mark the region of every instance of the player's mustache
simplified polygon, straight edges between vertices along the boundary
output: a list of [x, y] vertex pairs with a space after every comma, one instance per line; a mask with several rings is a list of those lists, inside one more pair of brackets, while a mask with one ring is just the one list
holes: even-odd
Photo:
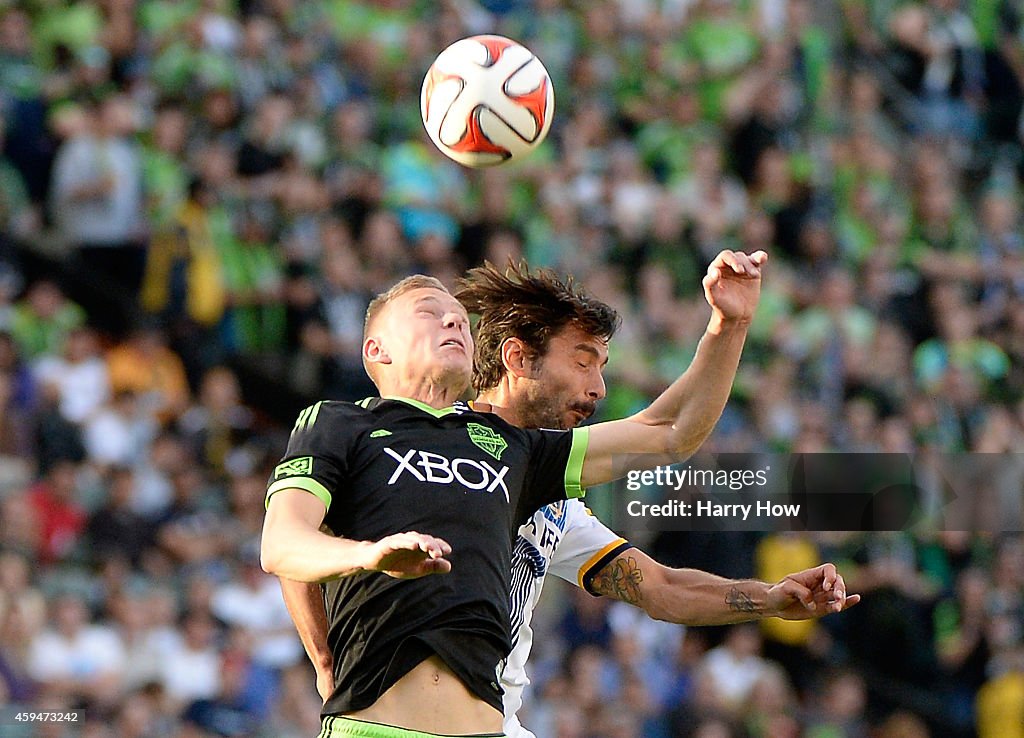
[[585, 418], [591, 417], [596, 411], [596, 402], [590, 401], [592, 402], [577, 402], [570, 404], [569, 409], [583, 414]]

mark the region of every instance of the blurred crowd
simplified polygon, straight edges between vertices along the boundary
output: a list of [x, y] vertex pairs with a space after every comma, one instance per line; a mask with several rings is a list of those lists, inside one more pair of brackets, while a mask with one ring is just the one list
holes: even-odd
[[[313, 678], [273, 581], [258, 569], [258, 545], [266, 472], [283, 450], [286, 431], [265, 411], [274, 393], [243, 393], [239, 367], [259, 366], [295, 397], [355, 399], [372, 394], [359, 360], [363, 312], [371, 296], [408, 273], [425, 270], [450, 284], [469, 265], [518, 257], [572, 274], [626, 318], [611, 348], [605, 416], [637, 411], [688, 364], [708, 317], [699, 279], [719, 249], [767, 250], [773, 257], [733, 398], [709, 447], [717, 451], [1010, 453], [1024, 443], [1024, 246], [1021, 223], [1024, 3], [1019, 0], [145, 0], [0, 1], [0, 705], [87, 706], [86, 736], [311, 736], [319, 730]], [[770, 579], [830, 557], [844, 563], [851, 589], [867, 595], [858, 609], [819, 624], [703, 630], [655, 624], [602, 600], [554, 592], [539, 621], [537, 678], [526, 721], [543, 738], [906, 738], [1023, 735], [1024, 695], [1024, 546], [1013, 535], [768, 535], [664, 535], [647, 542], [665, 563]], [[554, 82], [557, 109], [549, 140], [524, 161], [488, 171], [462, 169], [433, 150], [419, 123], [418, 85], [437, 51], [462, 36], [497, 31], [523, 42], [543, 60]], [[1022, 470], [1011, 463], [993, 493], [991, 525], [1020, 531]], [[64, 735], [59, 727], [21, 726], [23, 735]]]
[[720, 738], [911, 738], [1015, 735], [1024, 678], [1024, 649], [1021, 645], [1021, 594], [1024, 583], [1024, 543], [1016, 536], [1002, 539], [951, 531], [917, 539], [905, 533], [786, 533], [763, 535], [723, 532], [712, 534], [661, 534], [647, 549], [665, 563], [702, 567], [739, 577], [751, 575], [769, 581], [824, 560], [834, 560], [845, 575], [849, 591], [863, 593], [864, 601], [840, 617], [801, 622], [772, 621], [721, 628], [685, 628], [651, 620], [630, 606], [587, 595], [570, 586], [552, 587], [538, 613], [532, 693], [522, 718], [539, 736], [639, 738], [710, 737]]

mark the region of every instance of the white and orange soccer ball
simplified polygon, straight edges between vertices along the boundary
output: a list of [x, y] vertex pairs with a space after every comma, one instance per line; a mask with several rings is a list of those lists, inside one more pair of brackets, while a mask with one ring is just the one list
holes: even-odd
[[434, 144], [445, 154], [459, 163], [471, 167], [493, 166], [523, 157], [543, 141], [550, 127], [554, 108], [553, 86], [546, 70], [538, 58], [523, 46], [509, 39], [494, 35], [479, 35], [459, 40], [440, 53], [426, 74], [421, 91], [421, 113], [425, 128]]

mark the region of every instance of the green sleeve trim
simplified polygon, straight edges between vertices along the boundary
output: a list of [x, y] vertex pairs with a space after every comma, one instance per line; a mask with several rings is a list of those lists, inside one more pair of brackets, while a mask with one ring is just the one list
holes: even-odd
[[589, 442], [589, 428], [585, 427], [572, 429], [572, 443], [566, 467], [564, 480], [567, 497], [572, 498], [579, 498], [584, 496], [586, 491], [582, 486], [582, 473], [584, 461]]
[[323, 401], [319, 401], [313, 406], [310, 414], [306, 422], [307, 429], [312, 427], [315, 423], [320, 409], [323, 404]]
[[265, 506], [269, 506], [269, 500], [272, 495], [284, 489], [295, 488], [303, 490], [312, 494], [322, 501], [327, 509], [329, 510], [332, 498], [331, 494], [323, 484], [310, 477], [288, 477], [274, 482], [269, 486], [266, 495]]
[[445, 408], [435, 408], [421, 401], [415, 399], [399, 396], [389, 395], [387, 396], [382, 396], [382, 399], [400, 401], [425, 412], [437, 418], [440, 418], [455, 412], [454, 406], [450, 406]]
[[323, 401], [319, 401], [313, 405], [306, 408], [300, 413], [293, 429], [293, 433], [307, 430], [312, 427], [315, 422]]

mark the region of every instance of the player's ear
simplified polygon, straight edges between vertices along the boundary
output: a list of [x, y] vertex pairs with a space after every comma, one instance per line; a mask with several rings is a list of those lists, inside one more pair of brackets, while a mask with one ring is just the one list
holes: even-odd
[[390, 364], [392, 360], [379, 337], [373, 336], [368, 336], [364, 341], [362, 349], [363, 359], [365, 363], [371, 363]]
[[515, 337], [510, 337], [504, 341], [501, 347], [502, 362], [506, 372], [516, 377], [528, 377], [532, 375], [532, 364], [525, 346], [521, 340]]

